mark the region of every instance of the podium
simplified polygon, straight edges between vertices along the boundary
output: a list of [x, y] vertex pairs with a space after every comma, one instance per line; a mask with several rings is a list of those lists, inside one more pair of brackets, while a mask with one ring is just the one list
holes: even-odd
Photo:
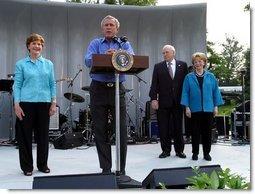
[[[116, 71], [113, 65], [112, 64], [112, 55], [100, 54], [93, 54], [92, 58], [93, 64], [91, 69], [91, 73], [113, 73]], [[126, 72], [122, 72], [125, 74], [137, 74], [143, 71], [149, 67], [149, 57], [147, 56], [143, 56], [133, 55], [134, 61], [132, 68]]]
[[116, 131], [116, 163], [116, 171], [117, 181], [120, 187], [125, 187], [125, 183], [129, 187], [128, 185], [135, 185], [134, 181], [136, 182], [138, 181], [133, 180], [128, 176], [124, 175], [120, 175], [120, 112], [119, 91], [119, 75], [122, 74], [137, 74], [143, 71], [149, 67], [149, 57], [147, 56], [141, 56], [133, 55], [133, 64], [131, 68], [127, 71], [123, 72], [116, 70], [112, 63], [112, 55], [102, 54], [93, 54], [92, 57], [92, 62], [93, 64], [91, 69], [91, 73], [115, 73], [115, 111], [116, 119], [115, 117]]

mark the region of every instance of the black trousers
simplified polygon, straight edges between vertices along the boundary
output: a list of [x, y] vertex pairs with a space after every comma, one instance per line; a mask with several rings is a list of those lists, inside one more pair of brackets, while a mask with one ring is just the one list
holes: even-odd
[[[108, 127], [107, 128], [108, 122], [108, 116], [109, 110], [113, 118], [113, 122], [115, 127], [115, 86], [108, 87], [106, 83], [92, 80], [90, 87], [90, 94], [91, 112], [93, 127], [95, 134], [95, 139], [99, 160], [100, 164], [100, 168], [105, 169], [111, 169], [112, 165], [111, 148], [111, 144], [109, 138], [109, 132], [107, 131]], [[124, 172], [125, 171], [127, 148], [127, 137], [126, 116], [125, 93], [125, 87], [120, 83], [120, 170]]]
[[37, 168], [41, 169], [47, 166], [48, 155], [49, 143], [49, 137], [48, 133], [49, 129], [49, 113], [50, 103], [38, 103], [24, 102], [20, 102], [20, 105], [25, 115], [21, 121], [19, 121], [20, 127], [16, 128], [20, 131], [17, 132], [18, 137], [19, 155], [21, 169], [26, 172], [34, 170], [33, 169], [32, 143], [32, 138], [33, 130], [37, 131], [36, 132], [37, 154]]
[[183, 109], [181, 106], [176, 106], [174, 107], [165, 109], [161, 108], [157, 111], [157, 117], [159, 128], [160, 141], [161, 145], [162, 151], [167, 152], [171, 152], [172, 140], [173, 138], [174, 142], [174, 148], [176, 153], [178, 153], [183, 152], [184, 148], [184, 143], [182, 131], [182, 127]]
[[203, 147], [203, 151], [204, 155], [209, 154], [211, 150], [211, 141], [212, 131], [211, 133], [213, 118], [213, 113], [209, 112], [197, 112], [191, 114], [192, 124], [192, 153], [195, 154], [199, 154], [199, 148], [200, 138], [201, 136], [201, 140]]
[[186, 137], [191, 137], [192, 123], [192, 122], [191, 118], [188, 118], [185, 114], [184, 118], [185, 124], [185, 133]]

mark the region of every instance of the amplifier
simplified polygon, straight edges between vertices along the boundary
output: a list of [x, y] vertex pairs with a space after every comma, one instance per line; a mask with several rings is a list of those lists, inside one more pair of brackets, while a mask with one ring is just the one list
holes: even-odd
[[153, 120], [149, 122], [149, 132], [150, 138], [160, 138], [159, 134], [159, 130], [158, 123], [156, 120]]
[[242, 112], [239, 112], [235, 111], [231, 113], [232, 131], [232, 138], [236, 139], [240, 139], [244, 138], [246, 139], [250, 139], [250, 112], [245, 112], [245, 129], [244, 131], [243, 124], [243, 116]]
[[58, 130], [59, 128], [59, 107], [56, 107], [56, 113], [50, 117], [49, 131], [50, 130]]

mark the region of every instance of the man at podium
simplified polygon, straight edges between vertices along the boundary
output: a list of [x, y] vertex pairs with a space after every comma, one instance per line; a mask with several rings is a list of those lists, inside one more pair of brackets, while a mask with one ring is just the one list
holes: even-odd
[[[100, 167], [102, 169], [102, 173], [110, 173], [112, 165], [111, 148], [111, 144], [108, 136], [107, 127], [109, 110], [115, 120], [115, 77], [114, 73], [90, 73], [90, 77], [93, 79], [90, 85], [90, 97], [91, 113], [95, 138], [96, 145], [99, 159]], [[92, 63], [92, 54], [105, 54], [112, 55], [116, 51], [120, 49], [127, 51], [130, 54], [134, 54], [132, 47], [128, 41], [124, 41], [120, 38], [116, 37], [120, 26], [119, 20], [114, 17], [109, 15], [102, 19], [101, 24], [102, 33], [104, 37], [94, 39], [90, 43], [85, 54], [85, 65], [91, 69]], [[126, 156], [127, 150], [127, 138], [126, 115], [125, 93], [125, 89], [122, 83], [125, 81], [125, 75], [120, 74], [119, 81], [120, 79], [120, 174], [125, 175]]]

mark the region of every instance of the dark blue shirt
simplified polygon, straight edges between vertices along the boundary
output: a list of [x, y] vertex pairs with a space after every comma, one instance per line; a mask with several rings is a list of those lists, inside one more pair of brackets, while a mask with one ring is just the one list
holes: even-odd
[[[112, 49], [120, 50], [119, 49], [125, 50], [129, 53], [132, 54], [134, 54], [133, 49], [130, 44], [129, 42], [121, 43], [113, 40], [109, 41], [104, 38], [98, 38], [91, 41], [87, 49], [87, 51], [85, 55], [85, 65], [90, 68], [91, 68], [92, 64], [92, 55], [95, 54], [105, 54], [107, 50]], [[91, 73], [90, 76], [93, 80], [104, 82], [115, 82], [115, 77], [114, 73], [110, 73], [96, 74]], [[120, 74], [120, 82], [126, 81], [125, 80], [125, 76], [124, 74]]]

